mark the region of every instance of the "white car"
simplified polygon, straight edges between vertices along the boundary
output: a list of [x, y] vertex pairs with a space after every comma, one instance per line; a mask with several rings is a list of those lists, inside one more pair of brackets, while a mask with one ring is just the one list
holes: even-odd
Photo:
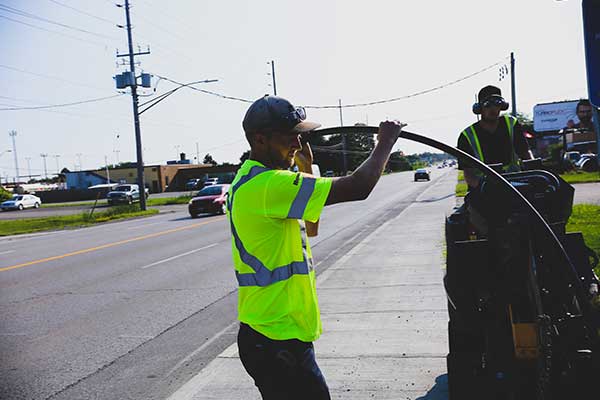
[[34, 195], [26, 194], [21, 195], [13, 195], [13, 199], [5, 201], [0, 205], [0, 207], [3, 211], [12, 210], [22, 210], [25, 208], [39, 208], [42, 202], [40, 198]]

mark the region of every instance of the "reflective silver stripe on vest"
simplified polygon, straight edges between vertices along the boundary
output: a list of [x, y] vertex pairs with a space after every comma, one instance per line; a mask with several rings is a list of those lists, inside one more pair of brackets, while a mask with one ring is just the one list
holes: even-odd
[[308, 202], [314, 191], [314, 188], [316, 183], [316, 179], [307, 177], [303, 177], [301, 186], [290, 208], [287, 218], [292, 219], [301, 219], [303, 215]]
[[234, 195], [240, 186], [259, 174], [271, 170], [263, 167], [255, 166], [250, 169], [249, 173], [241, 178], [232, 188], [228, 201], [229, 217], [231, 230], [236, 248], [242, 261], [253, 269], [255, 273], [239, 273], [236, 269], [236, 275], [239, 286], [258, 286], [263, 287], [289, 278], [295, 274], [309, 274], [309, 267], [305, 250], [303, 249], [303, 261], [296, 261], [286, 265], [278, 267], [271, 271], [257, 258], [248, 252], [245, 248], [235, 228], [232, 215]]

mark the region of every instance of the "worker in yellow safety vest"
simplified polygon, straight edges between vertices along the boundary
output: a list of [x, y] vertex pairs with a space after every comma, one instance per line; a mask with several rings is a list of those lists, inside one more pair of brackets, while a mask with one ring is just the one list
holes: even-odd
[[[307, 236], [315, 236], [318, 231], [318, 222], [323, 206], [342, 202], [366, 199], [379, 179], [404, 124], [392, 120], [380, 123], [377, 144], [368, 159], [350, 175], [338, 178], [325, 178], [312, 176], [312, 153], [308, 143], [303, 144], [300, 138], [321, 125], [306, 121], [305, 109], [295, 107], [284, 98], [266, 95], [250, 105], [243, 121], [243, 127], [251, 149], [250, 156], [241, 166], [230, 187], [227, 201], [228, 215], [232, 236], [232, 251], [236, 277], [239, 285], [238, 298], [238, 316], [240, 323], [238, 338], [239, 355], [245, 369], [254, 380], [263, 398], [267, 400], [297, 399], [310, 400], [330, 399], [328, 387], [315, 359], [313, 343], [322, 331], [316, 291], [314, 266], [310, 246], [299, 221], [305, 221]], [[299, 172], [289, 170], [295, 164]]]
[[[533, 158], [520, 125], [515, 117], [508, 115], [500, 115], [500, 112], [508, 109], [509, 105], [503, 97], [499, 88], [492, 86], [486, 86], [478, 92], [478, 102], [473, 105], [472, 112], [481, 116], [481, 120], [469, 126], [460, 133], [458, 141], [458, 148], [473, 156], [486, 164], [503, 164], [503, 172], [515, 172], [520, 170], [519, 159], [524, 160]], [[464, 171], [464, 179], [470, 189], [478, 188], [481, 177], [474, 168], [466, 167], [460, 159], [458, 168]]]

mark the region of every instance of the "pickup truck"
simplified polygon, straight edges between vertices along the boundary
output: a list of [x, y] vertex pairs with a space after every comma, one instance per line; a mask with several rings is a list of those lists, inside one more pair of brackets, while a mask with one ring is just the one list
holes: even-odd
[[[121, 204], [131, 204], [136, 201], [140, 201], [140, 195], [139, 186], [136, 184], [121, 184], [108, 193], [107, 196], [108, 205]], [[145, 187], [145, 197], [148, 198], [149, 194], [149, 190]]]

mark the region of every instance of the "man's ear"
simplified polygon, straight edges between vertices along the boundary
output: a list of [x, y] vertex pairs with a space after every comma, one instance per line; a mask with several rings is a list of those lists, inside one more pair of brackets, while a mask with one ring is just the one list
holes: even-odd
[[267, 134], [259, 133], [255, 133], [253, 136], [253, 141], [255, 145], [263, 146], [266, 145], [267, 142], [269, 138]]

